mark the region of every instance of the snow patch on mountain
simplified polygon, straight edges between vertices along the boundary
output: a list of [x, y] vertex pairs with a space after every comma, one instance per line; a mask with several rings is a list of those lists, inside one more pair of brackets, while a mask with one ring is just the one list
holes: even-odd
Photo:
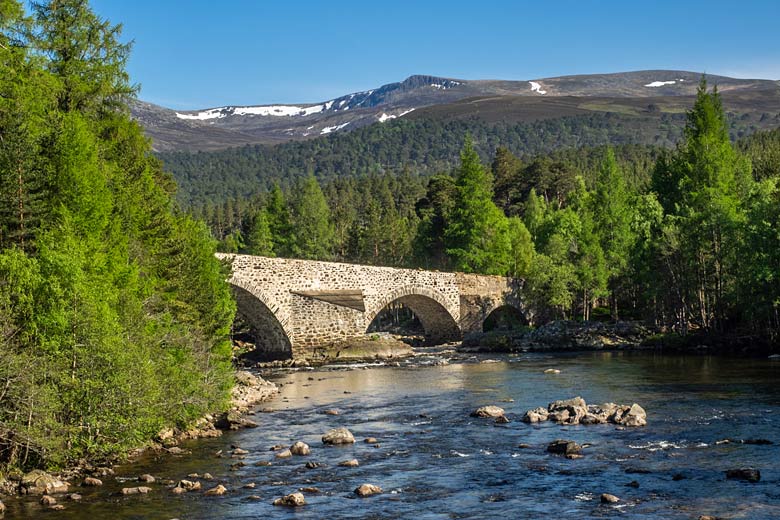
[[540, 83], [532, 81], [529, 81], [530, 87], [532, 92], [536, 92], [542, 95], [544, 95], [548, 92], [545, 90], [543, 90]]
[[378, 116], [378, 120], [381, 124], [387, 121], [392, 119], [399, 118], [415, 110], [415, 108], [411, 108], [411, 109], [405, 111], [397, 115], [389, 115], [383, 112], [382, 114]]
[[320, 133], [322, 135], [328, 134], [342, 129], [351, 123], [347, 122], [342, 124], [323, 128]]
[[217, 119], [235, 115], [242, 116], [246, 115], [269, 116], [285, 117], [300, 116], [305, 116], [320, 113], [331, 108], [333, 100], [322, 104], [304, 107], [289, 105], [259, 106], [230, 106], [211, 109], [192, 114], [182, 113], [176, 112], [176, 118], [187, 120], [202, 120]]
[[[654, 81], [643, 86], [653, 88], [661, 87], [667, 85], [671, 85], [675, 84], [678, 80], [670, 80], [668, 81]], [[680, 80], [678, 81], [682, 81], [684, 80]]]

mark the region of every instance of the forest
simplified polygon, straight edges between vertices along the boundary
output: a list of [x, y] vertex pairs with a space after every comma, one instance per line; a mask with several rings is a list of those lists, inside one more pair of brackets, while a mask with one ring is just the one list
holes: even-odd
[[136, 94], [125, 68], [131, 46], [121, 43], [121, 28], [93, 14], [85, 0], [65, 0], [37, 2], [28, 16], [18, 0], [0, 0], [0, 477], [14, 468], [46, 467], [57, 468], [77, 460], [109, 460], [144, 444], [165, 427], [186, 425], [207, 413], [226, 409], [233, 382], [229, 333], [236, 308], [225, 280], [227, 270], [214, 257], [216, 244], [205, 225], [178, 210], [173, 198], [175, 185], [155, 158], [141, 128], [130, 120], [126, 101]]
[[408, 167], [399, 173], [388, 172], [317, 180], [312, 171], [282, 188], [279, 183], [251, 198], [228, 198], [223, 203], [194, 206], [193, 213], [208, 222], [223, 251], [506, 275], [524, 279], [524, 296], [535, 311], [536, 324], [555, 319], [590, 319], [595, 311], [602, 317], [644, 319], [670, 334], [736, 334], [776, 343], [780, 329], [778, 310], [780, 291], [780, 190], [780, 130], [759, 132], [733, 143], [719, 93], [702, 78], [695, 103], [686, 114], [682, 137], [675, 148], [635, 145], [570, 149], [520, 159], [506, 147], [498, 145], [491, 160], [484, 163], [467, 135], [456, 167], [428, 176]]

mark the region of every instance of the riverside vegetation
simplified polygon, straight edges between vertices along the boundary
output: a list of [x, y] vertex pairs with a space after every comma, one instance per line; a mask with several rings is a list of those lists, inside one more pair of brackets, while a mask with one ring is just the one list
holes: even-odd
[[185, 426], [208, 412], [226, 410], [233, 381], [229, 332], [236, 308], [225, 281], [226, 271], [214, 257], [215, 243], [205, 226], [178, 210], [172, 199], [174, 184], [162, 169], [140, 127], [129, 119], [126, 101], [137, 92], [124, 69], [131, 46], [119, 42], [121, 28], [97, 17], [84, 0], [34, 2], [30, 18], [17, 0], [0, 0], [0, 361], [0, 479], [14, 468], [45, 467], [55, 469], [79, 459], [108, 460], [146, 442], [165, 427]]

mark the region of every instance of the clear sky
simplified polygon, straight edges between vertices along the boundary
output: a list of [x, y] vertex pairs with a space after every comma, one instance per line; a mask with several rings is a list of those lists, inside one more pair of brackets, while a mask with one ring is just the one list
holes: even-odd
[[93, 8], [102, 16], [124, 24], [124, 37], [136, 41], [129, 68], [134, 81], [142, 85], [141, 99], [174, 108], [204, 108], [232, 104], [238, 105], [315, 102], [401, 80], [415, 73], [467, 79], [531, 79], [561, 75], [663, 68], [745, 77], [780, 79], [780, 0], [645, 0], [468, 1], [458, 0], [320, 0], [92, 0]]

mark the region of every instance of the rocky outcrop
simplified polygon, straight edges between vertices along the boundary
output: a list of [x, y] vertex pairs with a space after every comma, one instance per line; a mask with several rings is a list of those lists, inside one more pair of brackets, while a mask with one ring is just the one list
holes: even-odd
[[635, 322], [619, 321], [614, 323], [592, 322], [554, 321], [534, 329], [523, 329], [511, 331], [502, 331], [483, 333], [473, 333], [466, 336], [460, 348], [465, 351], [488, 352], [551, 351], [571, 351], [638, 348], [654, 332], [641, 324]]
[[528, 423], [536, 423], [548, 420], [564, 425], [572, 425], [581, 424], [586, 425], [611, 423], [629, 427], [645, 426], [647, 422], [647, 416], [645, 410], [639, 405], [635, 403], [631, 405], [620, 405], [613, 403], [606, 403], [595, 405], [587, 405], [583, 398], [575, 397], [570, 399], [551, 402], [546, 409], [541, 407], [530, 410], [525, 413], [522, 420]]

